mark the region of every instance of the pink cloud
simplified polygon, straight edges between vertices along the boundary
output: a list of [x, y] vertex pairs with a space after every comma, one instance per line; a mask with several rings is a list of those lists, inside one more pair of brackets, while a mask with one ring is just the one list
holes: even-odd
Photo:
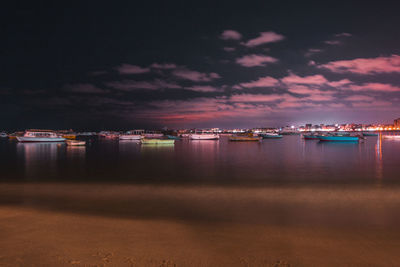
[[387, 101], [375, 101], [370, 103], [364, 102], [360, 102], [352, 103], [352, 106], [355, 107], [363, 108], [363, 107], [367, 108], [380, 107], [388, 107], [392, 106], [392, 103]]
[[177, 68], [177, 65], [173, 63], [161, 63], [163, 64], [156, 63], [152, 63], [150, 67], [158, 69], [173, 69]]
[[347, 79], [341, 79], [343, 80], [328, 82], [327, 84], [332, 87], [341, 87], [345, 85], [351, 84], [353, 82]]
[[314, 108], [323, 106], [320, 104], [306, 102], [298, 101], [284, 101], [282, 102], [277, 104], [276, 108], [283, 109], [287, 109], [294, 108], [298, 109], [299, 108]]
[[150, 69], [148, 68], [143, 68], [139, 66], [135, 65], [125, 64], [121, 64], [123, 65], [119, 66], [116, 68], [119, 73], [122, 74], [140, 74], [150, 72]]
[[245, 67], [249, 67], [264, 66], [268, 63], [274, 63], [278, 61], [278, 59], [268, 56], [261, 55], [257, 54], [250, 54], [252, 55], [247, 55], [236, 59], [236, 63]]
[[223, 91], [219, 88], [217, 88], [212, 86], [204, 85], [205, 86], [200, 85], [196, 85], [188, 88], [186, 88], [193, 91], [202, 92], [218, 92]]
[[336, 37], [351, 37], [352, 35], [352, 34], [344, 32], [343, 33], [335, 34]]
[[259, 37], [252, 39], [242, 44], [248, 47], [253, 47], [268, 43], [277, 42], [282, 40], [286, 38], [284, 36], [271, 31], [267, 32], [261, 32]]
[[238, 32], [234, 30], [226, 30], [221, 34], [220, 38], [224, 40], [240, 40], [242, 37], [242, 35]]
[[212, 80], [220, 78], [219, 74], [215, 73], [203, 73], [186, 69], [177, 69], [172, 72], [173, 75], [179, 78], [192, 81], [199, 82], [205, 82], [212, 81]]
[[400, 55], [392, 55], [388, 57], [366, 58], [359, 58], [351, 60], [346, 60], [334, 61], [318, 66], [322, 68], [328, 69], [334, 72], [340, 73], [349, 72], [360, 74], [368, 74], [385, 73], [400, 72]]
[[314, 54], [322, 52], [324, 50], [320, 49], [310, 48], [305, 54], [306, 58], [307, 57], [314, 55]]
[[278, 80], [272, 77], [266, 76], [267, 77], [262, 77], [257, 80], [245, 83], [243, 83], [239, 84], [243, 87], [247, 88], [262, 87], [271, 87], [276, 86], [279, 82]]
[[272, 102], [280, 100], [289, 99], [298, 99], [286, 94], [271, 94], [267, 95], [261, 94], [235, 94], [231, 96], [230, 101], [235, 102]]
[[236, 48], [232, 47], [224, 47], [223, 50], [227, 52], [232, 52], [236, 50]]
[[332, 45], [338, 45], [342, 44], [342, 42], [338, 40], [328, 40], [324, 42], [325, 44]]
[[91, 84], [83, 83], [79, 84], [69, 84], [65, 86], [65, 90], [72, 92], [79, 93], [86, 93], [101, 94], [109, 92], [108, 90], [105, 90], [97, 87]]
[[344, 100], [349, 101], [353, 101], [355, 102], [360, 101], [364, 101], [368, 102], [369, 101], [373, 101], [374, 99], [373, 97], [362, 95], [354, 95], [352, 96], [351, 96], [344, 98]]
[[110, 82], [106, 83], [107, 85], [116, 89], [127, 91], [133, 90], [140, 89], [154, 90], [167, 88], [170, 89], [177, 89], [182, 87], [176, 83], [172, 83], [161, 80], [149, 81], [139, 81], [129, 80], [125, 80], [123, 81], [118, 81]]
[[389, 92], [400, 92], [400, 87], [391, 85], [392, 84], [376, 83], [365, 83], [367, 84], [359, 85], [350, 85], [344, 88], [344, 89], [348, 89], [354, 91], [370, 91]]
[[336, 99], [330, 94], [318, 93], [317, 94], [313, 94], [305, 98], [301, 98], [303, 99], [313, 101], [331, 101]]
[[310, 87], [302, 85], [298, 85], [294, 84], [296, 85], [290, 85], [288, 90], [293, 93], [300, 94], [313, 94], [317, 92], [319, 90], [308, 88]]
[[302, 77], [299, 76], [292, 73], [290, 73], [290, 75], [285, 77], [281, 79], [282, 82], [289, 85], [290, 84], [304, 84], [317, 85], [321, 85], [327, 83], [328, 81], [324, 76], [320, 75], [313, 75]]

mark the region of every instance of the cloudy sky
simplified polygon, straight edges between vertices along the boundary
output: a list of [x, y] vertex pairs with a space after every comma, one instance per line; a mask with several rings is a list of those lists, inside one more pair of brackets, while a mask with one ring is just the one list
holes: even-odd
[[391, 122], [400, 115], [400, 18], [397, 5], [381, 2], [373, 4], [334, 1], [315, 2], [285, 1], [249, 1], [236, 4], [231, 1], [147, 1], [119, 4], [97, 1], [74, 4], [67, 2], [11, 1], [1, 8], [1, 31], [0, 128], [69, 128], [84, 129], [172, 127], [238, 127], [279, 126], [308, 123]]

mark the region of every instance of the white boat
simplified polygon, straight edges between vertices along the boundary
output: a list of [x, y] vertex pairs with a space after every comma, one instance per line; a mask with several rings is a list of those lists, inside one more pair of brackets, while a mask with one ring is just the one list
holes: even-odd
[[384, 135], [383, 138], [388, 139], [393, 139], [400, 140], [400, 135]]
[[125, 134], [119, 136], [119, 140], [139, 140], [141, 139], [141, 135]]
[[0, 134], [0, 138], [8, 138], [8, 135], [6, 133], [2, 132]]
[[67, 139], [61, 137], [54, 132], [50, 130], [27, 130], [24, 134], [23, 136], [18, 136], [16, 137], [19, 142], [63, 142]]
[[76, 140], [66, 140], [66, 144], [69, 146], [84, 146], [86, 145], [86, 141]]
[[219, 139], [219, 135], [217, 134], [192, 134], [188, 137], [192, 140], [217, 140]]
[[158, 138], [163, 137], [163, 134], [161, 133], [145, 133], [144, 136], [146, 138]]

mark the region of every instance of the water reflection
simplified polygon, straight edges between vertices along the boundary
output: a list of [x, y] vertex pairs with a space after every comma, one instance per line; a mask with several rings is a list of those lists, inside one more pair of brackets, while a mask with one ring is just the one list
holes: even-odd
[[57, 175], [57, 158], [58, 160], [60, 150], [65, 150], [65, 144], [55, 143], [17, 143], [17, 152], [22, 158], [24, 163], [25, 177], [28, 178], [37, 178], [38, 175], [43, 175], [45, 171], [45, 175]]
[[67, 157], [71, 158], [75, 158], [84, 160], [86, 155], [86, 146], [66, 146], [66, 151]]
[[141, 144], [140, 147], [140, 151], [144, 153], [165, 152], [173, 152], [175, 147], [175, 145], [173, 144]]
[[382, 147], [382, 134], [380, 133], [377, 139], [377, 142], [375, 146], [376, 164], [376, 176], [379, 180], [383, 178], [383, 165], [382, 158], [383, 160]]

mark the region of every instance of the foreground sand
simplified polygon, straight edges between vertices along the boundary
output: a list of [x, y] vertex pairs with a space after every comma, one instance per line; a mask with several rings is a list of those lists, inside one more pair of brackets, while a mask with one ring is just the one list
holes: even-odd
[[400, 206], [400, 195], [398, 189], [366, 188], [262, 188], [166, 187], [132, 186], [120, 185], [0, 184], [0, 266], [396, 266], [400, 261], [400, 231], [397, 226], [400, 221], [396, 212]]

